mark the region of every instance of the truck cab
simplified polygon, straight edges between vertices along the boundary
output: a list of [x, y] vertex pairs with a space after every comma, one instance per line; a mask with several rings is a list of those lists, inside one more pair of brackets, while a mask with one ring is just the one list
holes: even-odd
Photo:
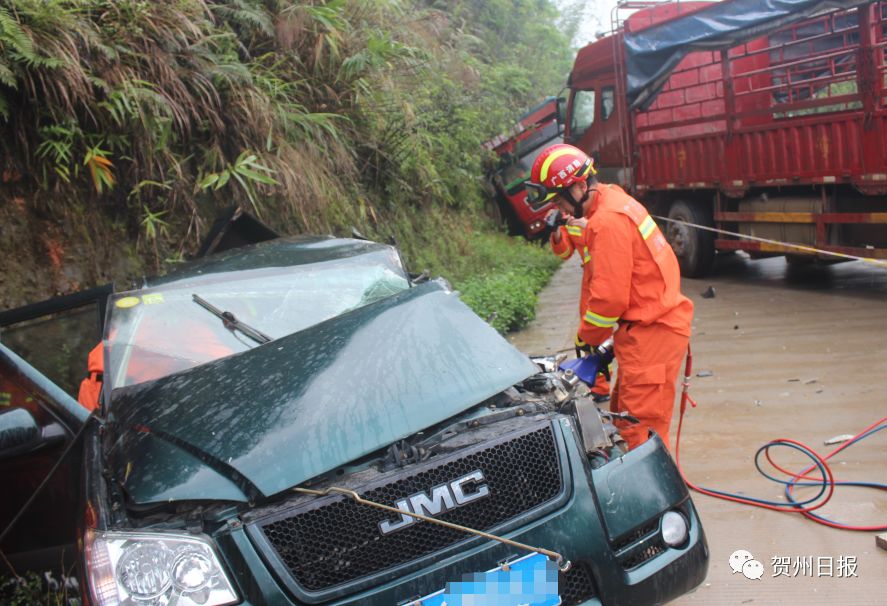
[[534, 210], [526, 201], [527, 192], [525, 186], [533, 163], [538, 155], [548, 146], [563, 141], [564, 129], [565, 99], [557, 97], [548, 97], [523, 114], [510, 132], [499, 136], [485, 143], [484, 148], [496, 154], [496, 159], [487, 172], [487, 179], [498, 211], [505, 221], [512, 235], [522, 235], [530, 241], [546, 235], [545, 216], [555, 205], [549, 204]]
[[567, 101], [567, 120], [565, 132], [565, 141], [586, 151], [594, 159], [599, 181], [624, 184], [631, 180], [623, 129], [625, 112], [624, 104], [617, 102], [617, 71], [612, 59], [619, 39], [617, 35], [601, 39], [581, 49], [568, 81], [569, 93]]

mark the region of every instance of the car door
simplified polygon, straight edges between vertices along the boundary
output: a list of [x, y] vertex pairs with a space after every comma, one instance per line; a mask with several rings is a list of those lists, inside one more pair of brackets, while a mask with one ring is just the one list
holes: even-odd
[[77, 520], [81, 458], [80, 443], [73, 443], [89, 414], [75, 399], [79, 382], [86, 374], [86, 352], [99, 341], [101, 332], [100, 315], [110, 288], [83, 295], [64, 297], [0, 313], [0, 482], [4, 495], [0, 502], [0, 549], [17, 574], [25, 570], [65, 569], [74, 561], [74, 545]]
[[[25, 570], [57, 569], [72, 560], [79, 484], [78, 477], [80, 466], [79, 447], [67, 449], [88, 416], [88, 412], [11, 350], [0, 343], [0, 481], [5, 496], [0, 500], [0, 527], [5, 534], [0, 548], [18, 573]], [[67, 450], [66, 455], [49, 478], [50, 473]], [[34, 495], [34, 499], [25, 510], [22, 509]], [[36, 491], [48, 477], [47, 481], [40, 491]], [[8, 527], [19, 516], [13, 527]]]

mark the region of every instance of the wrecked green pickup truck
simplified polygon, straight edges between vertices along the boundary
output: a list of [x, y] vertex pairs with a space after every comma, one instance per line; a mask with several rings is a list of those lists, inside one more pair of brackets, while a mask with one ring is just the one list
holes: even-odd
[[5, 326], [0, 341], [0, 480], [12, 498], [4, 500], [0, 525], [5, 529], [57, 461], [61, 462], [0, 545], [11, 565], [29, 567], [42, 560], [58, 562], [58, 548], [67, 545], [78, 566], [83, 603], [92, 605], [403, 604], [427, 596], [467, 573], [486, 571], [525, 555], [527, 546], [555, 555], [560, 567], [558, 590], [563, 604], [652, 604], [666, 602], [700, 585], [707, 571], [708, 551], [699, 518], [671, 457], [657, 437], [624, 454], [614, 427], [558, 370], [544, 369], [519, 352], [465, 306], [443, 281], [412, 280], [394, 247], [350, 238], [281, 238], [220, 253], [183, 266], [138, 288], [98, 298], [103, 307], [104, 376], [100, 407], [92, 414], [38, 369], [43, 361], [16, 351], [16, 324]]

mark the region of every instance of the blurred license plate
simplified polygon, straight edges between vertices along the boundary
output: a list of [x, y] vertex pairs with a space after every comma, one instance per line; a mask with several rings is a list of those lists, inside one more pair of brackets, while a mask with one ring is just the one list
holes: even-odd
[[556, 564], [540, 553], [533, 553], [486, 572], [465, 574], [461, 581], [447, 583], [445, 588], [420, 599], [410, 602], [404, 606], [557, 606], [562, 603], [558, 591], [558, 570]]

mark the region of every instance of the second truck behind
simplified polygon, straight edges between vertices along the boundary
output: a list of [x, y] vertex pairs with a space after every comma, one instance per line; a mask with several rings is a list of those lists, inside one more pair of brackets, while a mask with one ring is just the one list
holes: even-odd
[[[785, 254], [791, 263], [813, 262], [818, 255], [774, 242], [787, 242], [848, 255], [887, 259], [887, 84], [887, 63], [883, 47], [887, 44], [887, 2], [846, 1], [841, 9], [783, 15], [766, 0], [759, 2], [754, 14], [762, 17], [755, 34], [729, 28], [739, 3], [727, 2], [629, 3], [644, 6], [607, 36], [580, 49], [569, 77], [565, 139], [595, 157], [601, 181], [617, 183], [643, 201], [654, 215], [674, 220], [663, 227], [686, 276], [700, 276], [711, 270], [716, 252], [743, 250], [755, 257]], [[643, 81], [637, 66], [649, 68], [659, 56], [676, 63], [672, 71], [663, 66], [659, 80]], [[688, 227], [688, 223], [752, 237], [744, 238]], [[717, 50], [697, 50], [702, 39]], [[750, 19], [747, 11], [733, 22]]]

